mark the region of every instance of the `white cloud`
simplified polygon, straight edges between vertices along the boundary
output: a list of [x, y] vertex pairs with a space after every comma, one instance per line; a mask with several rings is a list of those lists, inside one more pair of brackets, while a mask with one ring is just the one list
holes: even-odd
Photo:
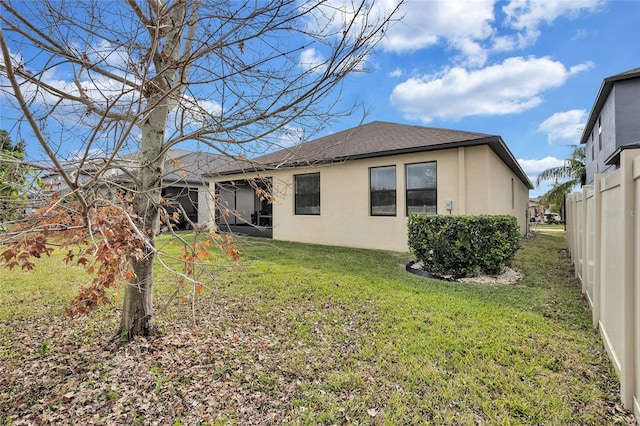
[[[413, 52], [439, 44], [443, 44], [459, 53], [459, 60], [463, 63], [468, 63], [474, 65], [483, 65], [486, 60], [486, 52], [479, 42], [488, 39], [494, 32], [491, 24], [494, 20], [494, 12], [493, 1], [481, 1], [466, 0], [462, 1], [408, 1], [401, 6], [398, 15], [402, 20], [394, 23], [388, 30], [382, 42], [382, 48], [387, 51], [399, 53]], [[389, 10], [396, 1], [391, 0], [375, 3], [384, 10]]]
[[572, 38], [571, 41], [575, 41], [586, 38], [588, 35], [589, 37], [589, 31], [588, 31], [584, 29], [578, 29], [575, 34]]
[[560, 16], [565, 15], [572, 17], [577, 17], [581, 11], [595, 11], [603, 4], [603, 0], [547, 0], [543, 1], [535, 0], [513, 0], [502, 9], [507, 16], [506, 22], [516, 29], [522, 30], [535, 29], [543, 23], [550, 24]]
[[178, 107], [171, 111], [168, 124], [172, 128], [171, 130], [179, 128], [192, 129], [195, 127], [212, 126], [212, 118], [217, 116], [221, 113], [222, 109], [221, 105], [216, 101], [208, 99], [198, 99], [188, 96], [184, 96], [178, 100]]
[[[382, 0], [365, 4], [361, 10], [361, 3], [348, 0], [324, 0], [320, 2], [308, 2], [298, 1], [299, 12], [305, 29], [314, 41], [331, 40], [328, 44], [335, 38], [341, 38], [345, 37], [351, 41], [363, 34], [369, 34], [388, 18], [397, 6], [398, 0]], [[302, 55], [311, 55], [302, 59], [301, 66], [306, 69], [311, 69], [304, 64], [316, 64], [308, 61], [315, 58], [312, 52], [305, 51]], [[371, 35], [369, 42], [378, 42], [384, 35], [381, 31]], [[398, 19], [398, 14], [393, 18]], [[364, 57], [363, 62], [368, 58]]]
[[304, 129], [299, 127], [288, 125], [280, 129], [276, 134], [273, 144], [281, 148], [289, 148], [301, 143], [304, 139], [305, 132]]
[[484, 65], [488, 58], [487, 50], [479, 43], [468, 37], [463, 37], [451, 40], [451, 45], [458, 49], [462, 54], [457, 58], [463, 63], [473, 67], [480, 67]]
[[548, 156], [541, 159], [517, 159], [518, 162], [522, 168], [529, 176], [533, 176], [532, 181], [535, 181], [535, 177], [541, 172], [545, 170], [550, 168], [562, 166], [565, 160], [556, 158], [551, 156]]
[[[459, 63], [474, 66], [484, 66], [489, 52], [508, 51], [529, 46], [538, 39], [541, 25], [550, 25], [559, 17], [575, 18], [582, 13], [593, 13], [601, 8], [604, 0], [514, 0], [501, 7], [505, 17], [503, 22], [496, 23], [496, 8], [505, 3], [492, 0], [425, 1], [409, 0], [402, 4], [397, 17], [401, 19], [389, 28], [382, 42], [382, 48], [387, 51], [398, 53], [413, 52], [441, 44], [459, 53], [456, 58]], [[373, 5], [376, 16], [381, 16], [390, 10], [397, 4], [397, 0], [380, 0]]]
[[[11, 65], [12, 65], [14, 69], [19, 68], [24, 66], [24, 59], [21, 53], [19, 52], [13, 52], [10, 48], [9, 53], [9, 54], [11, 61]], [[0, 55], [0, 67], [4, 68], [5, 65], [4, 56]], [[0, 77], [4, 78], [5, 74], [3, 73]]]
[[[451, 39], [485, 39], [491, 35], [493, 31], [490, 24], [494, 19], [492, 1], [481, 1], [467, 0], [463, 1], [408, 1], [401, 6], [399, 14], [401, 21], [396, 23], [389, 29], [383, 42], [383, 49], [397, 53], [415, 51], [433, 45], [438, 42], [440, 38]], [[390, 9], [390, 3], [396, 2], [388, 0], [383, 4], [386, 10]]]
[[396, 68], [395, 70], [389, 73], [389, 76], [394, 78], [398, 78], [402, 76], [403, 75], [403, 71], [399, 68]]
[[313, 48], [308, 48], [303, 51], [300, 55], [299, 65], [306, 71], [311, 70], [315, 72], [322, 72], [325, 67], [325, 59], [320, 52]]
[[[599, 10], [604, 0], [513, 0], [506, 4], [496, 0], [482, 0], [431, 1], [407, 0], [400, 7], [381, 40], [382, 50], [399, 54], [410, 53], [436, 46], [450, 49], [454, 54], [455, 64], [480, 68], [485, 65], [490, 53], [510, 51], [531, 45], [540, 36], [540, 27], [551, 24], [559, 17], [573, 18], [582, 13], [591, 13]], [[342, 27], [353, 19], [355, 13], [354, 4], [346, 0], [328, 0], [320, 5], [313, 3], [300, 7], [312, 10], [306, 22], [311, 31], [324, 30], [337, 35], [342, 34]], [[378, 0], [371, 3], [368, 18], [362, 16], [355, 20], [355, 28], [370, 25], [389, 15], [400, 0]], [[505, 17], [501, 22], [496, 22], [496, 12]]]
[[501, 115], [517, 113], [533, 108], [543, 102], [542, 92], [563, 85], [569, 76], [586, 68], [586, 64], [568, 69], [561, 63], [547, 58], [529, 58], [515, 57], [507, 59], [502, 63], [471, 71], [458, 67], [448, 69], [441, 75], [428, 75], [408, 79], [395, 87], [390, 98], [391, 103], [409, 119], [419, 119], [426, 123], [436, 118], [447, 120], [457, 120], [464, 117], [482, 115]]
[[517, 44], [515, 39], [510, 36], [495, 36], [492, 41], [493, 44], [491, 48], [493, 52], [499, 52], [510, 51], [515, 49]]
[[198, 103], [199, 107], [201, 108], [209, 114], [212, 114], [217, 115], [221, 113], [222, 109], [219, 103], [215, 101], [211, 100], [199, 100]]
[[573, 66], [569, 69], [570, 74], [576, 74], [583, 71], [590, 69], [593, 67], [593, 62], [589, 61], [587, 61], [587, 62]]
[[518, 162], [527, 175], [530, 181], [536, 186], [530, 196], [538, 196], [547, 192], [552, 186], [553, 182], [543, 181], [538, 185], [536, 185], [536, 181], [539, 174], [545, 170], [551, 168], [563, 166], [565, 160], [550, 156], [548, 156], [541, 159], [517, 159]]
[[87, 57], [92, 63], [109, 67], [114, 72], [126, 70], [128, 59], [129, 61], [129, 56], [127, 52], [124, 48], [116, 46], [105, 40], [101, 40], [98, 44], [89, 46], [87, 49]]
[[583, 12], [594, 12], [598, 10], [604, 2], [601, 0], [548, 0], [543, 1], [535, 0], [513, 0], [501, 8], [506, 16], [504, 24], [519, 32], [517, 38], [516, 44], [521, 48], [531, 44], [539, 37], [540, 33], [539, 27], [544, 24], [549, 25], [553, 23], [558, 17], [565, 16], [573, 19]]
[[538, 128], [538, 132], [543, 132], [547, 133], [549, 144], [560, 143], [578, 144], [580, 138], [581, 132], [585, 124], [586, 111], [581, 109], [575, 109], [568, 111], [555, 113], [540, 124]]
[[[494, 0], [479, 1], [475, 0], [440, 1], [427, 1], [409, 0], [402, 4], [397, 12], [391, 19], [391, 24], [381, 36], [381, 46], [383, 50], [400, 54], [417, 51], [438, 44], [442, 44], [461, 54], [459, 58], [462, 63], [482, 64], [487, 56], [478, 42], [490, 38], [494, 31], [491, 24], [494, 20]], [[319, 4], [317, 2], [301, 3], [300, 7], [302, 11], [310, 11], [306, 16], [306, 24], [310, 32], [320, 31], [341, 36], [345, 25], [353, 21], [352, 29], [354, 34], [364, 27], [373, 27], [387, 17], [397, 6], [400, 0], [378, 0], [369, 4], [368, 14], [363, 14], [354, 20], [356, 8], [361, 3], [345, 0], [327, 0]]]
[[[101, 119], [99, 115], [91, 113], [87, 105], [76, 101], [61, 98], [55, 91], [91, 100], [96, 109], [109, 107], [111, 113], [124, 113], [135, 112], [145, 107], [145, 101], [137, 89], [132, 89], [116, 79], [106, 77], [96, 72], [83, 72], [74, 76], [69, 67], [64, 65], [49, 68], [41, 73], [39, 80], [55, 90], [54, 92], [40, 89], [36, 84], [19, 78], [23, 94], [36, 115], [46, 114], [70, 127], [77, 126], [87, 129], [93, 129]], [[185, 95], [176, 99], [178, 105], [170, 114], [168, 125], [171, 132], [176, 128], [186, 128], [211, 124], [211, 116], [218, 115], [222, 109], [220, 104], [212, 99], [196, 99], [191, 96]], [[112, 48], [107, 42], [90, 47], [89, 59], [95, 62], [101, 62], [102, 67], [117, 75], [126, 62], [123, 50]], [[133, 74], [126, 77], [135, 84], [140, 82]], [[137, 129], [131, 133], [136, 138]]]

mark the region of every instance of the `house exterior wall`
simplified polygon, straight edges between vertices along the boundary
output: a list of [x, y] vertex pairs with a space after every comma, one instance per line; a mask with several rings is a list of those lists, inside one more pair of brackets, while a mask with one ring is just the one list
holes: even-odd
[[[640, 79], [615, 82], [597, 117], [586, 144], [586, 158], [587, 184], [593, 184], [595, 174], [610, 173], [616, 170], [617, 165], [608, 165], [604, 162], [618, 149], [623, 146], [640, 141], [640, 89]], [[598, 138], [602, 139], [601, 144]]]
[[596, 165], [595, 174], [602, 173], [608, 173], [614, 171], [615, 167], [605, 164], [605, 160], [615, 151], [616, 147], [615, 137], [616, 133], [615, 104], [615, 91], [612, 92], [603, 106], [599, 116], [599, 119], [593, 129], [596, 155]]
[[497, 156], [492, 150], [488, 150], [490, 169], [490, 180], [487, 185], [489, 191], [487, 199], [490, 203], [487, 210], [489, 214], [509, 214], [516, 217], [520, 228], [523, 232], [527, 229], [528, 223], [528, 214], [529, 192], [527, 186], [519, 179], [513, 173]]
[[640, 141], [640, 80], [621, 81], [616, 83], [611, 93], [615, 93], [615, 138], [616, 148], [636, 142]]
[[458, 148], [464, 152], [459, 152], [459, 156], [464, 156], [464, 167], [460, 166], [458, 170], [464, 174], [463, 185], [459, 190], [460, 198], [459, 202], [464, 203], [464, 209], [454, 210], [452, 214], [467, 214], [472, 215], [489, 214], [489, 206], [491, 202], [488, 197], [489, 197], [491, 169], [489, 152], [492, 150], [485, 146], [473, 146], [475, 147]]
[[589, 140], [586, 147], [588, 155], [592, 155], [591, 161], [587, 161], [587, 176], [586, 183], [589, 184], [593, 183], [594, 175], [601, 173], [606, 173], [615, 170], [615, 167], [606, 165], [604, 161], [616, 150], [615, 133], [615, 93], [613, 90], [604, 103], [592, 129]]
[[[488, 146], [476, 146], [357, 160], [336, 164], [269, 171], [262, 174], [272, 178], [275, 201], [273, 205], [273, 239], [310, 243], [387, 250], [402, 252], [408, 251], [407, 232], [405, 165], [433, 161], [437, 162], [437, 214], [450, 214], [446, 207], [446, 201], [452, 201], [451, 214], [511, 214], [517, 217], [522, 231], [526, 230], [525, 214], [528, 201], [528, 189]], [[369, 168], [396, 165], [396, 200], [397, 210], [395, 216], [371, 216], [369, 203], [370, 193]], [[320, 215], [294, 215], [293, 175], [320, 172]], [[250, 178], [251, 174], [221, 176], [212, 180], [212, 191], [216, 182]], [[511, 202], [511, 178], [520, 184], [514, 186], [517, 202]], [[505, 188], [509, 189], [507, 195], [500, 194]], [[503, 179], [507, 182], [496, 182], [495, 179]]]
[[208, 224], [214, 211], [214, 206], [212, 194], [210, 192], [208, 186], [199, 186], [197, 190], [198, 190], [198, 215], [197, 220], [198, 224], [203, 225]]

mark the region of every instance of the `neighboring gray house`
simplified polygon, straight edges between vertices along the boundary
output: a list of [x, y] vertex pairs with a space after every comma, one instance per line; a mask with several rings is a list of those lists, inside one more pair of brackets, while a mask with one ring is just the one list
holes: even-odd
[[[178, 201], [185, 211], [190, 221], [196, 224], [204, 225], [210, 222], [210, 213], [213, 209], [212, 200], [209, 194], [209, 180], [207, 176], [226, 165], [227, 161], [225, 156], [201, 152], [196, 152], [180, 150], [170, 150], [167, 154], [164, 171], [162, 196], [165, 200]], [[177, 225], [178, 229], [184, 229], [189, 227], [188, 223], [184, 218]]]
[[[167, 152], [164, 168], [162, 196], [168, 203], [178, 202], [191, 222], [204, 225], [210, 223], [210, 213], [213, 209], [211, 198], [208, 194], [209, 180], [207, 176], [226, 165], [226, 158], [220, 155], [174, 149]], [[96, 172], [101, 172], [101, 178], [96, 181], [95, 188], [100, 191], [103, 197], [110, 197], [114, 187], [128, 187], [138, 168], [137, 153], [131, 153], [113, 161], [108, 170], [101, 170], [105, 160], [101, 158], [97, 158], [86, 161], [82, 168], [72, 161], [68, 161], [66, 167], [69, 173], [77, 176], [78, 182], [88, 182]], [[45, 184], [49, 185], [51, 190], [64, 192], [69, 190], [58, 174], [49, 174], [41, 177]], [[189, 222], [184, 218], [176, 225], [177, 229], [184, 229], [189, 227]], [[171, 213], [171, 208], [166, 209]]]
[[619, 166], [620, 153], [623, 149], [640, 146], [640, 67], [625, 72], [605, 78], [602, 83], [581, 138], [580, 144], [586, 144], [586, 184], [593, 184], [595, 174], [606, 173], [616, 170]]

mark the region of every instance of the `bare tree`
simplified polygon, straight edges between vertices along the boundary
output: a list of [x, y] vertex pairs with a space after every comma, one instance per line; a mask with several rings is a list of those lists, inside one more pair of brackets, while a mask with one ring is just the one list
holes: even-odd
[[[231, 158], [246, 158], [300, 132], [317, 130], [327, 123], [328, 117], [352, 113], [351, 107], [339, 111], [339, 86], [348, 74], [364, 70], [365, 63], [397, 9], [382, 11], [363, 0], [346, 1], [250, 0], [231, 2], [224, 0], [123, 0], [118, 2], [97, 0], [42, 0], [35, 2], [0, 0], [2, 28], [0, 33], [2, 90], [19, 112], [16, 127], [27, 125], [45, 155], [50, 172], [59, 176], [68, 191], [64, 194], [78, 202], [78, 215], [83, 219], [72, 227], [95, 233], [96, 210], [101, 204], [110, 206], [102, 221], [108, 221], [109, 215], [121, 215], [137, 242], [121, 253], [131, 267], [127, 280], [119, 333], [127, 337], [153, 333], [154, 323], [152, 266], [157, 253], [154, 241], [161, 208], [162, 177], [168, 150], [189, 142]], [[133, 198], [116, 203], [95, 193], [96, 186], [123, 189], [107, 177], [116, 168], [131, 179], [125, 190]], [[137, 151], [136, 166], [123, 167], [122, 158]], [[19, 235], [35, 229], [22, 227]], [[69, 152], [73, 152], [73, 162], [67, 161]]]

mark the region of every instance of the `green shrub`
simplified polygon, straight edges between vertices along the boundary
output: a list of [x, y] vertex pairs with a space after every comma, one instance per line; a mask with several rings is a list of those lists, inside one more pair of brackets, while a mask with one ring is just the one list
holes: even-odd
[[408, 222], [408, 241], [410, 250], [423, 265], [425, 270], [439, 275], [451, 275], [457, 278], [482, 274], [499, 274], [511, 263], [520, 245], [521, 238], [515, 217], [503, 215], [499, 216], [419, 215], [410, 215]]

